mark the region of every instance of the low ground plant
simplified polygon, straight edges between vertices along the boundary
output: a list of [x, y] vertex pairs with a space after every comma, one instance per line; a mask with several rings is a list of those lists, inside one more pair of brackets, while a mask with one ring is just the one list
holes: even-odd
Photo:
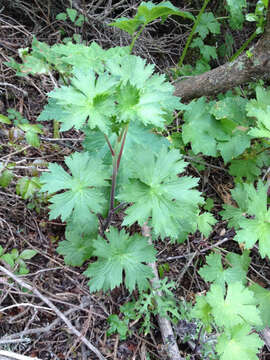
[[[195, 327], [194, 335], [205, 334], [203, 346], [197, 349], [202, 356], [224, 360], [244, 358], [249, 360], [256, 359], [258, 351], [264, 345], [258, 333], [270, 322], [270, 314], [268, 309], [269, 291], [256, 284], [247, 281], [251, 249], [256, 245], [261, 258], [270, 256], [270, 228], [266, 176], [259, 177], [270, 163], [267, 154], [270, 135], [270, 90], [259, 83], [250, 97], [234, 92], [222, 93], [215, 101], [203, 97], [186, 104], [174, 95], [174, 88], [166, 76], [158, 73], [154, 66], [132, 52], [136, 40], [148, 24], [160, 17], [164, 22], [170, 14], [195, 24], [189, 42], [191, 48], [198, 48], [201, 56], [195, 66], [183, 66], [184, 57], [180, 59], [179, 68], [174, 69], [174, 75], [193, 75], [211, 68], [211, 60], [216, 59], [220, 51], [204, 42], [208, 34], [217, 35], [220, 31], [220, 22], [210, 13], [202, 11], [197, 19], [190, 12], [180, 11], [169, 2], [157, 4], [142, 1], [133, 19], [121, 18], [110, 24], [127, 32], [131, 37], [131, 45], [127, 47], [115, 47], [105, 50], [93, 42], [89, 47], [78, 41], [50, 46], [34, 39], [31, 52], [24, 52], [22, 65], [10, 60], [10, 66], [16, 69], [19, 75], [57, 72], [60, 78], [58, 86], [48, 94], [49, 101], [38, 118], [41, 122], [53, 120], [61, 124], [60, 132], [74, 128], [84, 133], [83, 151], [66, 156], [63, 166], [51, 162], [39, 180], [42, 192], [49, 195], [49, 219], [59, 218], [66, 223], [65, 239], [59, 243], [57, 251], [68, 265], [81, 266], [88, 261], [84, 275], [88, 278], [90, 292], [109, 291], [123, 284], [130, 293], [137, 289], [140, 296], [121, 307], [119, 315], [109, 316], [109, 335], [117, 331], [124, 340], [130, 333], [129, 323], [142, 318], [142, 332], [150, 332], [152, 316], [159, 314], [172, 320], [175, 324], [186, 321], [186, 326]], [[236, 233], [234, 240], [241, 245], [242, 253], [229, 253], [225, 256], [215, 250], [206, 257], [206, 264], [200, 268], [199, 274], [209, 285], [208, 293], [197, 296], [195, 305], [189, 307], [188, 314], [173, 294], [175, 284], [164, 278], [153, 284], [153, 271], [147, 264], [157, 262], [156, 242], [184, 243], [189, 235], [198, 231], [205, 237], [209, 236], [217, 220], [211, 212], [211, 199], [206, 199], [198, 189], [199, 178], [187, 176], [185, 156], [200, 164], [200, 171], [204, 162], [202, 155], [222, 158], [235, 182], [231, 204], [225, 204], [219, 215]], [[245, 1], [227, 1], [229, 25], [234, 29], [243, 25]], [[257, 33], [263, 32], [266, 1], [258, 1], [256, 11], [248, 16], [248, 20], [257, 22]], [[138, 233], [131, 233], [131, 226], [136, 223], [150, 228], [152, 241]], [[117, 211], [125, 214], [121, 229], [113, 227], [112, 220]], [[23, 131], [30, 131], [36, 146], [40, 127], [23, 127], [19, 124]], [[68, 9], [66, 14], [60, 14], [59, 19], [79, 20], [78, 14]], [[175, 119], [182, 121], [180, 131], [175, 129]], [[164, 137], [165, 130], [171, 133]]]

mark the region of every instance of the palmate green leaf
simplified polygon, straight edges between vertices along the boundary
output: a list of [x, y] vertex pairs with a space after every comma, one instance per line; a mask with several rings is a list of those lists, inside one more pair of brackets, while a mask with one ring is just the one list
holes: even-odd
[[206, 281], [212, 282], [220, 285], [225, 290], [225, 283], [229, 284], [236, 281], [241, 281], [242, 283], [246, 283], [246, 276], [250, 262], [248, 251], [246, 251], [241, 255], [230, 253], [228, 254], [225, 259], [226, 268], [222, 266], [221, 255], [219, 254], [213, 253], [206, 257], [207, 265], [203, 266], [199, 271], [200, 276]]
[[[270, 214], [270, 209], [267, 209], [267, 194], [268, 186], [264, 185], [262, 181], [258, 181], [257, 185], [257, 189], [251, 184], [237, 185], [233, 194], [233, 198], [238, 195], [238, 202], [243, 190], [246, 192], [245, 202], [240, 203], [242, 214], [242, 219], [240, 216], [240, 212], [238, 212], [238, 221], [237, 228], [241, 228], [237, 232], [235, 239], [240, 243], [244, 243], [247, 249], [251, 248], [255, 245], [256, 241], [259, 241], [259, 250], [260, 254], [263, 258], [270, 255], [270, 244], [269, 242], [270, 226], [269, 218]], [[232, 218], [236, 213], [235, 209], [227, 205], [222, 215], [224, 219]], [[245, 215], [249, 215], [248, 219]]]
[[[269, 127], [270, 106], [267, 112], [266, 112], [262, 110], [258, 110], [257, 115], [259, 121], [258, 126], [257, 128], [254, 128], [249, 131], [249, 133], [252, 137], [257, 138], [270, 138], [270, 125]], [[263, 124], [266, 124], [268, 128], [265, 128], [267, 127]]]
[[154, 68], [152, 65], [146, 65], [146, 61], [133, 55], [122, 57], [122, 58], [107, 60], [107, 67], [112, 75], [121, 81], [121, 85], [118, 89], [116, 97], [117, 107], [117, 116], [116, 121], [128, 123], [130, 121], [135, 121], [143, 123], [146, 127], [149, 123], [158, 127], [163, 127], [167, 120], [167, 114], [173, 110], [182, 108], [183, 104], [180, 104], [179, 99], [173, 95], [174, 89], [172, 85], [166, 80], [164, 75], [153, 74]]
[[173, 150], [168, 151], [164, 146], [158, 156], [148, 148], [138, 148], [134, 153], [133, 161], [130, 165], [131, 174], [129, 183], [123, 185], [123, 191], [117, 196], [120, 200], [134, 203], [126, 211], [127, 215], [124, 220], [123, 225], [131, 225], [137, 221], [141, 225], [151, 217], [151, 222], [155, 235], [164, 238], [169, 236], [173, 239], [177, 238], [181, 232], [181, 222], [190, 224], [188, 231], [185, 227], [185, 232], [196, 231], [196, 225], [198, 205], [202, 200], [198, 191], [191, 189], [197, 185], [198, 180], [190, 177], [177, 177], [178, 173], [182, 172], [186, 165], [177, 151]]
[[64, 256], [65, 264], [73, 266], [80, 266], [87, 260], [92, 256], [94, 249], [92, 244], [94, 239], [97, 235], [96, 233], [94, 237], [89, 236], [81, 235], [75, 232], [66, 232], [66, 240], [60, 242], [56, 250], [59, 254]]
[[191, 142], [192, 149], [195, 154], [201, 152], [206, 155], [213, 156], [217, 156], [217, 143], [216, 138], [222, 139], [226, 135], [223, 130], [221, 124], [209, 113], [210, 105], [206, 103], [205, 98], [201, 97], [200, 99], [194, 100], [188, 105], [184, 115], [184, 119], [185, 123], [182, 128], [182, 132], [183, 140], [185, 144]]
[[208, 237], [210, 234], [212, 230], [212, 227], [217, 221], [212, 214], [208, 212], [205, 212], [198, 216], [197, 224], [198, 222], [198, 230], [206, 237]]
[[234, 282], [229, 284], [228, 285], [226, 295], [222, 286], [217, 284], [213, 284], [210, 289], [205, 298], [212, 308], [212, 314], [217, 325], [230, 329], [239, 324], [249, 323], [251, 325], [261, 325], [262, 321], [260, 317], [260, 312], [254, 304], [254, 296], [252, 292], [243, 286], [242, 282]]
[[124, 282], [131, 293], [137, 285], [140, 291], [149, 287], [149, 283], [148, 279], [152, 278], [153, 274], [151, 268], [143, 263], [153, 262], [156, 260], [155, 255], [156, 251], [153, 247], [149, 245], [146, 239], [139, 235], [130, 236], [123, 230], [119, 232], [114, 228], [110, 228], [110, 232], [106, 232], [107, 241], [100, 237], [97, 240], [93, 241], [94, 250], [93, 255], [98, 257], [98, 260], [94, 263], [90, 264], [88, 268], [84, 273], [90, 279], [89, 284], [91, 292], [97, 291], [101, 289], [105, 291], [112, 289], [120, 285], [123, 281], [123, 276], [125, 273]]
[[216, 350], [220, 357], [220, 360], [237, 360], [241, 359], [250, 360], [257, 360], [258, 358], [257, 354], [264, 343], [260, 338], [258, 334], [252, 332], [252, 328], [247, 324], [242, 324], [234, 327], [228, 332], [223, 333], [218, 339], [218, 342], [216, 346]]
[[213, 46], [205, 45], [203, 41], [200, 37], [196, 37], [198, 38], [195, 38], [190, 46], [192, 48], [198, 47], [200, 50], [200, 52], [205, 60], [208, 62], [209, 62], [211, 58], [213, 59], [217, 59], [217, 52], [215, 47]]
[[229, 172], [231, 175], [235, 177], [236, 182], [242, 182], [244, 177], [245, 178], [247, 182], [253, 182], [261, 173], [261, 171], [258, 165], [257, 159], [236, 159], [231, 161], [231, 164], [229, 168]]
[[146, 83], [151, 77], [154, 71], [154, 65], [150, 64], [146, 64], [146, 60], [134, 55], [125, 55], [127, 56], [116, 58], [108, 59], [106, 62], [106, 67], [112, 75], [121, 80], [121, 81], [124, 86], [128, 83], [137, 88], [137, 89], [141, 89], [145, 87]]
[[214, 16], [212, 12], [206, 12], [208, 13], [203, 13], [198, 24], [195, 32], [199, 34], [202, 39], [206, 39], [205, 38], [209, 33], [218, 34], [220, 33], [220, 25]]
[[[74, 78], [72, 78], [70, 86], [63, 86], [54, 90], [47, 95], [51, 98], [56, 99], [57, 106], [61, 105], [63, 114], [56, 120], [63, 122], [62, 131], [70, 129], [73, 125], [77, 130], [85, 124], [88, 118], [88, 125], [91, 129], [98, 128], [105, 133], [107, 133], [110, 125], [109, 119], [114, 114], [115, 100], [113, 96], [114, 87], [118, 81], [113, 77], [107, 73], [101, 74], [96, 80], [96, 73], [92, 70], [85, 71], [78, 68], [73, 69]], [[43, 120], [42, 112], [38, 120]], [[47, 106], [46, 111], [51, 110]], [[46, 115], [44, 119], [48, 119]], [[52, 110], [50, 113], [53, 115]], [[60, 112], [62, 111], [58, 108]]]
[[87, 72], [90, 68], [98, 73], [102, 73], [104, 70], [104, 60], [106, 55], [106, 51], [101, 48], [96, 42], [92, 42], [89, 47], [83, 44], [73, 44], [71, 41], [66, 44], [57, 44], [52, 47], [53, 52], [58, 56], [58, 59], [65, 63], [81, 69]]
[[70, 170], [72, 175], [68, 174], [62, 167], [57, 164], [50, 164], [49, 167], [50, 172], [42, 175], [40, 179], [43, 184], [42, 191], [51, 194], [60, 191], [67, 190], [63, 192], [55, 195], [50, 198], [51, 205], [50, 206], [50, 220], [59, 217], [64, 221], [71, 216], [79, 219], [87, 221], [90, 211], [97, 212], [101, 212], [105, 201], [101, 188], [106, 185], [107, 172], [100, 159], [92, 158], [86, 153], [75, 153], [72, 155], [65, 158], [65, 163]]

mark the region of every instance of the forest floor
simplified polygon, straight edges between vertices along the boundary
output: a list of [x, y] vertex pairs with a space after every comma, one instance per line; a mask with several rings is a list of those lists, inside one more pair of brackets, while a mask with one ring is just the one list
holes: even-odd
[[[119, 306], [131, 298], [122, 285], [109, 293], [98, 292], [90, 295], [87, 280], [82, 274], [86, 267], [74, 268], [65, 265], [62, 257], [55, 251], [58, 241], [64, 238], [65, 224], [59, 220], [49, 221], [47, 205], [39, 198], [25, 200], [16, 193], [16, 185], [19, 178], [38, 176], [43, 171], [42, 162], [60, 162], [73, 151], [81, 149], [82, 133], [74, 130], [65, 132], [60, 139], [53, 138], [53, 127], [47, 122], [39, 149], [29, 146], [15, 127], [0, 125], [0, 164], [12, 163], [14, 176], [9, 186], [0, 188], [0, 243], [6, 254], [17, 248], [19, 253], [26, 249], [33, 249], [38, 254], [26, 261], [29, 273], [21, 278], [38, 291], [28, 290], [15, 279], [11, 280], [7, 274], [0, 272], [0, 350], [44, 360], [97, 359], [81, 338], [85, 338], [102, 353], [106, 359], [147, 359], [146, 354], [152, 359], [166, 359], [158, 326], [153, 317], [153, 330], [145, 337], [140, 331], [140, 322], [132, 324], [132, 334], [125, 340], [120, 340], [118, 335], [107, 336], [108, 324], [107, 319], [110, 314], [119, 314]], [[36, 0], [15, 1], [3, 0], [0, 7], [0, 113], [7, 116], [7, 109], [15, 109], [33, 125], [47, 101], [46, 94], [53, 89], [53, 84], [47, 75], [18, 77], [12, 69], [5, 64], [11, 57], [19, 62], [18, 49], [31, 47], [33, 36], [51, 45], [74, 33], [80, 33], [88, 45], [93, 41], [106, 48], [117, 45], [128, 45], [129, 38], [121, 32], [102, 25], [121, 15], [133, 14], [138, 2], [134, 0], [124, 2], [116, 1], [110, 6], [104, 6], [102, 1], [85, 1], [87, 7], [97, 4], [95, 15], [90, 16], [87, 23], [82, 28], [74, 27], [72, 23], [57, 21], [55, 16], [69, 6], [69, 1], [52, 1], [44, 2]], [[196, 233], [188, 238], [184, 244], [157, 244], [158, 254], [158, 265], [167, 264], [164, 275], [176, 282], [175, 296], [184, 301], [193, 301], [196, 294], [206, 292], [206, 286], [197, 273], [210, 249], [216, 248], [223, 252], [230, 251], [239, 252], [238, 244], [233, 240], [234, 232], [227, 229], [225, 222], [219, 221], [208, 239]], [[183, 29], [176, 20], [172, 19], [162, 25], [154, 23], [136, 45], [135, 52], [156, 65], [158, 71], [165, 72], [176, 64], [190, 29], [187, 24]], [[234, 184], [222, 161], [216, 160], [201, 172], [190, 164], [189, 173], [200, 177], [200, 189], [214, 200], [214, 212], [220, 211], [223, 203], [231, 203], [230, 190]], [[266, 287], [270, 272], [269, 261], [261, 262], [259, 255], [253, 253], [250, 277]], [[190, 346], [179, 339], [179, 346], [183, 357], [190, 355], [192, 359], [201, 359]], [[77, 337], [63, 319], [67, 319], [82, 335]], [[270, 359], [270, 355], [265, 346], [260, 355], [260, 359]], [[115, 217], [114, 224], [121, 226], [121, 217]], [[60, 315], [50, 306], [51, 302], [59, 310]], [[7, 263], [1, 263], [8, 269]], [[134, 231], [141, 231], [138, 226]]]

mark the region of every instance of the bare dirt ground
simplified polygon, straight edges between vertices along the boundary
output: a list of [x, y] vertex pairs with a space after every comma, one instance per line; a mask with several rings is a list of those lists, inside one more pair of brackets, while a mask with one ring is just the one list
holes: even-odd
[[[41, 148], [33, 148], [16, 135], [9, 125], [0, 127], [0, 162], [15, 163], [13, 180], [7, 188], [0, 188], [0, 244], [6, 252], [16, 249], [20, 252], [27, 248], [37, 250], [37, 255], [26, 262], [30, 272], [26, 276], [13, 279], [6, 273], [0, 271], [0, 350], [12, 352], [27, 357], [35, 357], [43, 360], [97, 359], [88, 343], [98, 349], [106, 359], [146, 359], [146, 352], [154, 359], [166, 359], [157, 323], [149, 335], [145, 336], [139, 331], [140, 323], [133, 323], [132, 336], [121, 342], [118, 335], [107, 336], [108, 324], [106, 320], [108, 316], [119, 312], [119, 307], [131, 297], [124, 288], [120, 287], [109, 293], [90, 294], [85, 277], [81, 275], [85, 268], [73, 268], [65, 266], [62, 257], [56, 253], [57, 242], [63, 238], [65, 225], [58, 220], [49, 221], [46, 203], [39, 203], [37, 208], [16, 194], [16, 182], [23, 176], [38, 176], [43, 169], [33, 165], [36, 160], [63, 162], [63, 157], [81, 148], [82, 135], [77, 131], [66, 132], [63, 137], [70, 140], [53, 140], [52, 125], [47, 123], [46, 134], [41, 137]], [[70, 5], [66, 0], [43, 1], [39, 0], [3, 0], [0, 4], [0, 113], [7, 115], [7, 109], [14, 108], [33, 124], [46, 102], [46, 93], [54, 87], [48, 76], [36, 76], [18, 77], [5, 63], [12, 56], [19, 62], [18, 49], [31, 47], [33, 36], [51, 45], [60, 41], [64, 31], [66, 37], [78, 32], [88, 44], [95, 41], [105, 48], [117, 45], [127, 45], [130, 39], [120, 31], [106, 26], [115, 17], [133, 15], [138, 4], [136, 0], [122, 1], [82, 1], [82, 9], [87, 10], [88, 22], [81, 28], [75, 28], [71, 23], [56, 21], [56, 15]], [[169, 263], [169, 272], [164, 274], [179, 285], [174, 294], [177, 298], [193, 301], [196, 293], [205, 291], [205, 283], [198, 277], [197, 272], [209, 250], [214, 246], [226, 251], [239, 251], [237, 244], [231, 240], [234, 234], [226, 229], [226, 223], [219, 221], [208, 240], [195, 233], [183, 244], [168, 244], [159, 249], [158, 264]], [[190, 29], [188, 25], [181, 26], [174, 18], [161, 25], [156, 23], [146, 31], [134, 51], [156, 65], [158, 70], [165, 71], [176, 64]], [[230, 201], [230, 190], [233, 186], [232, 180], [226, 171], [218, 168], [218, 161], [201, 174], [190, 165], [189, 172], [201, 178], [200, 186], [207, 195], [213, 198], [216, 212], [220, 210], [222, 203]], [[269, 261], [260, 262], [259, 257], [254, 251], [250, 277], [269, 287]], [[192, 355], [192, 359], [199, 359], [185, 343], [179, 346], [183, 356]], [[270, 359], [270, 354], [265, 347], [260, 355], [261, 359]], [[115, 224], [121, 224], [121, 218], [114, 218]], [[176, 6], [184, 8], [184, 1]], [[74, 333], [74, 327], [79, 334]]]

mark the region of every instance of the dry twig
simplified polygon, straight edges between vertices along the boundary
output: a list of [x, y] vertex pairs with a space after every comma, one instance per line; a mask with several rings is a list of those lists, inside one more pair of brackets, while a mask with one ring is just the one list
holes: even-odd
[[20, 285], [25, 288], [31, 291], [32, 292], [50, 307], [62, 321], [66, 324], [71, 332], [81, 339], [82, 342], [93, 352], [97, 355], [100, 360], [105, 360], [105, 359], [98, 349], [91, 344], [72, 324], [68, 318], [47, 298], [42, 294], [35, 288], [24, 281], [20, 278], [4, 267], [0, 265], [0, 271], [2, 272], [11, 278]]
[[[159, 314], [157, 317], [164, 345], [166, 346], [166, 350], [169, 358], [171, 360], [183, 360], [183, 359], [180, 354], [178, 347], [172, 328], [170, 321], [166, 318], [162, 317]], [[148, 241], [150, 245], [152, 243], [151, 232], [149, 227], [146, 222], [142, 227], [142, 235], [148, 238]], [[160, 279], [158, 273], [155, 261], [154, 263], [149, 264], [153, 271], [154, 277], [151, 281], [152, 284]], [[161, 291], [159, 291], [158, 294], [161, 298], [163, 296]]]

